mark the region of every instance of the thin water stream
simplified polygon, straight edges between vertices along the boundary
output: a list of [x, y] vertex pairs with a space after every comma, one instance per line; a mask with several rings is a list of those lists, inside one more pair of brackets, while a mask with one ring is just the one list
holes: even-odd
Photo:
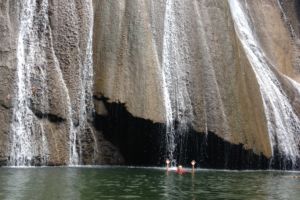
[[177, 19], [181, 18], [179, 9], [185, 4], [176, 0], [166, 0], [166, 7], [164, 19], [164, 28], [162, 60], [162, 64], [164, 88], [164, 98], [166, 111], [167, 125], [166, 137], [167, 141], [166, 147], [167, 151], [167, 156], [171, 161], [172, 165], [176, 165], [176, 159], [174, 154], [176, 149], [180, 143], [178, 139], [184, 137], [188, 130], [190, 124], [193, 119], [193, 110], [190, 97], [187, 86], [188, 84], [188, 75], [186, 69], [190, 67], [188, 61], [189, 52], [188, 43], [188, 39], [185, 33], [184, 25]]

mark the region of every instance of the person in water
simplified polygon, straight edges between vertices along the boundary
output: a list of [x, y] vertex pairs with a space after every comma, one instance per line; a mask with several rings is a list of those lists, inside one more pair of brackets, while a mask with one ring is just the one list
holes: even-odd
[[169, 171], [170, 164], [170, 160], [168, 159], [166, 159], [166, 170]]
[[192, 169], [192, 173], [194, 173], [195, 169], [195, 167], [196, 161], [194, 160], [191, 161]]
[[181, 175], [185, 173], [184, 169], [183, 169], [182, 165], [179, 165], [177, 168], [176, 173], [180, 174]]

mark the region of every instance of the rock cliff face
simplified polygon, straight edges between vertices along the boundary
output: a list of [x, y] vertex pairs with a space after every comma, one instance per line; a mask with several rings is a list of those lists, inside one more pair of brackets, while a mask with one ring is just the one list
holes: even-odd
[[[206, 167], [260, 167], [299, 168], [300, 110], [300, 56], [300, 17], [298, 0], [281, 1], [277, 0], [258, 1], [242, 0], [126, 0], [115, 1], [81, 0], [63, 1], [34, 0], [29, 2], [0, 0], [0, 155], [1, 163], [13, 165], [116, 164], [123, 163], [141, 165], [160, 164], [166, 157], [182, 163], [196, 158]], [[235, 159], [240, 162], [230, 166], [226, 165]]]

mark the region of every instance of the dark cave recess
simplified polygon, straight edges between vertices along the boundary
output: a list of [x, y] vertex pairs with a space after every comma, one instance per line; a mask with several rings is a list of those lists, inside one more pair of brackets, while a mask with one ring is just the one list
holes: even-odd
[[[107, 115], [99, 115], [95, 114], [95, 118], [94, 122], [95, 128], [103, 133], [105, 138], [118, 147], [125, 160], [125, 165], [140, 166], [164, 166], [166, 155], [166, 128], [165, 124], [157, 123], [140, 118], [135, 117], [127, 111], [125, 104], [117, 103], [110, 103], [108, 98], [103, 96], [99, 97], [94, 96], [95, 101], [102, 101], [107, 111]], [[292, 166], [290, 161], [280, 157], [277, 152], [275, 158], [269, 159], [262, 155], [258, 155], [249, 150], [245, 150], [242, 144], [236, 145], [225, 141], [212, 132], [206, 134], [197, 132], [190, 128], [185, 134], [176, 133], [176, 142], [177, 146], [173, 156], [177, 159], [177, 164], [181, 164], [189, 168], [191, 160], [196, 160], [198, 167], [202, 168], [225, 169], [235, 169], [239, 170], [246, 169], [297, 169], [299, 166]]]

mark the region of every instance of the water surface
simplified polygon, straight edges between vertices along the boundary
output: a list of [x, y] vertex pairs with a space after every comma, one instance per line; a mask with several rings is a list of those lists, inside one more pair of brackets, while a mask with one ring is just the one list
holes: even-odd
[[187, 173], [183, 175], [179, 175], [172, 171], [167, 174], [162, 168], [139, 168], [117, 167], [98, 167], [72, 168], [57, 167], [53, 168], [0, 168], [0, 199], [17, 200], [23, 199], [34, 200], [70, 199], [74, 200], [79, 199], [300, 199], [300, 178], [293, 178], [293, 176], [300, 176], [300, 174], [295, 172], [269, 171], [228, 171], [206, 170], [198, 170], [195, 174]]

